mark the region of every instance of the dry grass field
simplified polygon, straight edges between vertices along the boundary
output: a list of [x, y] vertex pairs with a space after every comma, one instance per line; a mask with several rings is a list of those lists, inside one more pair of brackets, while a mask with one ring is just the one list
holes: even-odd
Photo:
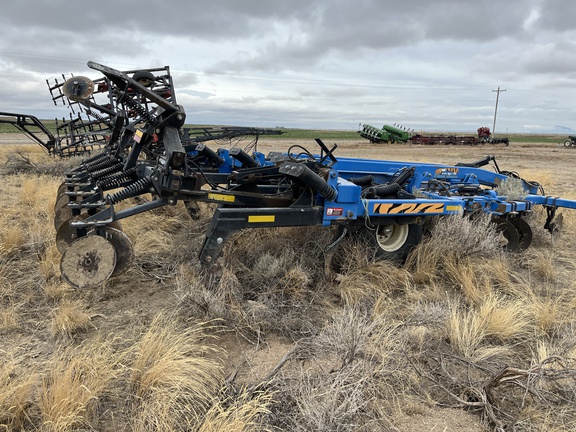
[[[243, 231], [231, 238], [216, 269], [207, 275], [200, 269], [197, 256], [212, 211], [208, 205], [202, 206], [200, 220], [192, 221], [182, 204], [122, 220], [123, 231], [134, 241], [135, 261], [129, 271], [95, 290], [75, 291], [61, 280], [53, 223], [53, 207], [63, 172], [80, 161], [52, 159], [17, 135], [0, 136], [0, 197], [0, 431], [388, 431], [392, 432], [505, 431], [576, 431], [576, 211], [564, 210], [564, 234], [554, 246], [544, 227], [544, 214], [536, 210], [530, 222], [534, 232], [533, 246], [520, 254], [503, 253], [486, 221], [469, 222], [455, 217], [441, 221], [401, 268], [370, 260], [360, 244], [344, 241], [334, 257], [338, 271], [325, 272], [326, 248], [334, 234], [325, 227]], [[443, 146], [381, 145], [360, 141], [340, 142], [336, 155], [384, 159], [452, 163], [473, 161], [494, 154], [501, 169], [518, 172], [525, 179], [541, 182], [547, 194], [575, 199], [576, 149], [543, 143], [515, 144], [508, 146]], [[280, 140], [260, 140], [259, 151], [286, 150], [290, 143]], [[299, 142], [313, 150], [313, 142]]]

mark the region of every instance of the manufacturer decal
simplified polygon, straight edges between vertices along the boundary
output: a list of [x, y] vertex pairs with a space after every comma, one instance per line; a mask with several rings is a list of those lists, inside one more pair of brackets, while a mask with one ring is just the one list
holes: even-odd
[[444, 177], [455, 176], [458, 174], [459, 170], [458, 168], [452, 167], [444, 167], [436, 170], [435, 173], [437, 177], [439, 176]]
[[326, 211], [326, 215], [329, 216], [342, 216], [343, 212], [343, 208], [327, 208]]
[[444, 203], [420, 203], [408, 204], [404, 203], [400, 204], [384, 203], [374, 204], [374, 214], [407, 214], [430, 213], [444, 213]]

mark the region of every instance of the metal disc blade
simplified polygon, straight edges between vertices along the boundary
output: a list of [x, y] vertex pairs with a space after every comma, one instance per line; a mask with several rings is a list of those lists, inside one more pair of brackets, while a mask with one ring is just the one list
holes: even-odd
[[563, 215], [559, 214], [550, 225], [550, 226], [549, 230], [552, 236], [552, 244], [555, 245], [559, 238], [560, 237], [563, 226]]
[[57, 196], [59, 197], [63, 195], [68, 189], [68, 185], [64, 182], [60, 184], [57, 191]]
[[76, 240], [67, 248], [62, 257], [60, 267], [62, 276], [68, 284], [79, 289], [95, 287], [106, 281], [113, 273], [116, 263], [116, 254], [114, 246], [107, 240], [102, 237], [93, 235], [82, 237]]
[[62, 87], [62, 91], [66, 97], [72, 100], [81, 100], [86, 99], [91, 96], [94, 90], [94, 84], [91, 79], [83, 76], [76, 76], [70, 78], [63, 83]]
[[103, 237], [113, 244], [116, 252], [116, 266], [112, 275], [113, 276], [117, 276], [122, 274], [130, 268], [134, 259], [134, 253], [132, 243], [129, 237], [119, 229], [110, 226], [102, 228], [98, 228], [94, 230], [95, 234]]
[[519, 243], [518, 247], [520, 251], [525, 250], [529, 247], [532, 241], [533, 233], [532, 235], [532, 230], [529, 224], [523, 219], [519, 217], [515, 217], [510, 219], [509, 221], [516, 229], [518, 233], [519, 237]]
[[502, 246], [506, 251], [513, 252], [519, 251], [519, 245], [520, 239], [519, 234], [515, 227], [508, 221], [504, 219], [496, 218], [491, 221], [496, 224], [496, 230], [500, 235], [502, 242]]
[[54, 210], [55, 212], [64, 207], [67, 206], [70, 201], [70, 197], [67, 195], [62, 195], [57, 198], [57, 199], [54, 206]]
[[67, 206], [65, 206], [57, 210], [55, 210], [54, 221], [54, 225], [55, 229], [57, 232], [64, 223], [69, 220], [73, 217], [72, 209]]
[[193, 220], [198, 220], [200, 217], [200, 209], [199, 205], [197, 201], [185, 201], [184, 204], [188, 214]]
[[61, 223], [57, 230], [56, 237], [56, 245], [61, 254], [63, 254], [71, 243], [78, 239], [77, 228], [72, 227], [71, 223], [75, 221], [79, 221], [85, 219], [86, 216], [77, 216], [75, 217], [71, 217]]
[[[89, 214], [83, 214], [76, 216], [72, 216], [71, 212], [69, 217], [61, 222], [57, 228], [56, 239], [56, 245], [61, 254], [64, 252], [68, 246], [78, 238], [77, 229], [71, 225], [74, 222], [81, 221], [87, 218]], [[112, 221], [107, 227], [122, 231], [121, 225], [119, 221]], [[59, 212], [59, 218], [65, 218], [66, 209], [70, 209], [66, 207]]]
[[60, 209], [54, 211], [54, 229], [55, 229], [57, 233], [63, 223], [72, 218], [72, 210], [69, 206], [65, 206], [61, 208], [58, 208]]

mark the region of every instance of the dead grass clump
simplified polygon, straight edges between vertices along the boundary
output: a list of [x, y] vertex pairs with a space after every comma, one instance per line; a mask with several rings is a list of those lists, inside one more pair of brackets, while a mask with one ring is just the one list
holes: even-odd
[[61, 338], [66, 340], [70, 340], [80, 333], [87, 331], [91, 325], [91, 319], [89, 315], [84, 312], [85, 307], [80, 301], [74, 300], [68, 300], [64, 299], [58, 306], [54, 312], [50, 326], [50, 330], [53, 336], [57, 338]]
[[484, 297], [492, 292], [493, 288], [492, 282], [490, 277], [490, 273], [485, 273], [484, 268], [480, 269], [476, 264], [476, 260], [469, 258], [457, 259], [450, 259], [446, 258], [444, 262], [444, 271], [449, 285], [453, 285], [461, 290], [468, 304], [475, 305], [479, 304], [483, 301]]
[[42, 430], [60, 432], [93, 428], [98, 405], [100, 400], [110, 391], [111, 383], [118, 377], [119, 359], [111, 348], [109, 343], [101, 341], [96, 341], [90, 344], [67, 350], [57, 355], [49, 367], [49, 371], [43, 376], [37, 403], [41, 420]]
[[569, 320], [570, 308], [566, 306], [569, 304], [564, 296], [560, 296], [556, 298], [544, 297], [538, 297], [534, 296], [533, 298], [526, 298], [525, 308], [532, 316], [534, 323], [536, 333], [551, 336], [558, 335], [563, 330], [561, 330]]
[[511, 343], [526, 340], [534, 336], [534, 329], [533, 322], [523, 299], [517, 300], [507, 300], [499, 295], [493, 294], [486, 297], [483, 302], [479, 307], [478, 314], [484, 323], [484, 330], [487, 337], [502, 343]]
[[0, 394], [0, 430], [13, 431], [19, 430], [23, 427], [27, 417], [27, 411], [33, 400], [33, 392], [39, 378], [38, 374], [26, 372], [18, 369], [13, 360], [8, 359], [3, 352], [4, 357], [0, 362]]
[[480, 214], [472, 218], [468, 217], [462, 217], [457, 215], [440, 218], [431, 230], [430, 236], [422, 241], [414, 250], [407, 259], [405, 267], [413, 272], [415, 282], [423, 284], [430, 283], [443, 275], [442, 271], [447, 266], [457, 266], [462, 262], [476, 258], [487, 259], [499, 257], [502, 253], [495, 225], [491, 222], [490, 215]]
[[269, 431], [273, 430], [263, 424], [263, 418], [270, 413], [269, 407], [272, 402], [273, 393], [266, 391], [251, 392], [245, 391], [235, 398], [225, 398], [215, 401], [207, 412], [197, 430], [199, 432], [259, 432]]
[[199, 250], [204, 237], [204, 231], [198, 229], [190, 219], [184, 208], [178, 206], [162, 208], [140, 215], [138, 219], [128, 220], [123, 224], [124, 231], [133, 242], [135, 256], [134, 267], [146, 277], [150, 277], [162, 283], [173, 280], [178, 274], [181, 265], [191, 262], [197, 262]]
[[405, 292], [411, 285], [411, 276], [406, 270], [398, 268], [388, 261], [377, 261], [363, 267], [356, 268], [347, 273], [339, 275], [338, 279], [338, 285], [339, 293], [345, 305], [351, 306], [363, 302], [373, 303], [377, 299], [381, 299], [381, 295], [390, 296], [396, 293]]
[[136, 431], [153, 430], [188, 430], [187, 425], [197, 423], [205, 414], [220, 389], [222, 378], [222, 368], [221, 363], [208, 355], [218, 350], [215, 346], [206, 342], [208, 326], [203, 323], [179, 330], [173, 318], [158, 315], [153, 321], [137, 345], [130, 380], [130, 384], [134, 397], [133, 417], [135, 421], [132, 429]]
[[9, 303], [5, 305], [0, 305], [0, 334], [4, 332], [16, 329], [19, 325], [19, 305], [13, 303]]
[[42, 289], [44, 294], [47, 299], [55, 301], [61, 300], [74, 291], [72, 287], [66, 283], [59, 281], [46, 282], [42, 285]]
[[486, 344], [486, 339], [490, 335], [486, 323], [485, 317], [474, 310], [466, 310], [453, 306], [446, 323], [447, 339], [455, 353], [470, 361], [479, 362], [496, 356], [507, 355], [510, 353], [510, 348], [505, 346], [490, 346]]
[[38, 269], [39, 273], [44, 279], [45, 283], [52, 283], [60, 279], [60, 267], [61, 255], [57, 247], [55, 242], [50, 242], [44, 250], [40, 257], [38, 265]]
[[26, 241], [25, 231], [18, 225], [12, 225], [7, 229], [3, 230], [0, 234], [0, 253], [8, 255], [13, 255], [23, 247]]
[[547, 282], [556, 282], [558, 277], [557, 268], [555, 264], [555, 253], [553, 250], [532, 248], [524, 252], [522, 257], [521, 264], [531, 272], [531, 274]]
[[54, 215], [53, 207], [56, 199], [56, 192], [59, 182], [56, 178], [49, 176], [34, 176], [36, 177], [23, 178], [20, 191], [19, 202], [21, 205], [25, 206], [38, 218], [45, 220], [52, 220]]

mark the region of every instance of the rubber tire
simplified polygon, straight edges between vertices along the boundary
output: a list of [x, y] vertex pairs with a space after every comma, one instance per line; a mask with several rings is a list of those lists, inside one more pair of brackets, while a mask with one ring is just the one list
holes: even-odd
[[571, 140], [567, 140], [564, 142], [564, 146], [566, 147], [570, 147], [572, 146], [572, 142]]
[[374, 252], [374, 258], [381, 260], [387, 260], [399, 265], [404, 263], [409, 254], [416, 245], [420, 242], [423, 232], [423, 225], [419, 224], [394, 224], [392, 225], [381, 225], [372, 230], [366, 229], [362, 229], [362, 235], [368, 242]]

